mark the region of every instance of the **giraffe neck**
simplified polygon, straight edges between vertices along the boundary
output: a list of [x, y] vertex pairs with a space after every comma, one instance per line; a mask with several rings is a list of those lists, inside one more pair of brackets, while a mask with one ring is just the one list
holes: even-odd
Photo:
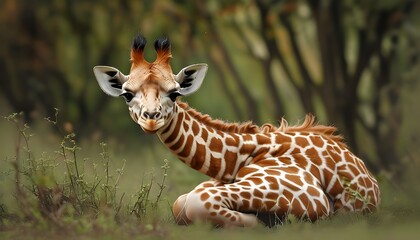
[[168, 125], [164, 127], [157, 133], [161, 141], [184, 163], [194, 169], [212, 178], [225, 182], [232, 182], [238, 170], [246, 164], [247, 159], [242, 157], [240, 153], [240, 135], [233, 133], [221, 131], [207, 125], [192, 115], [186, 110], [175, 104], [174, 109], [173, 118], [169, 121]]

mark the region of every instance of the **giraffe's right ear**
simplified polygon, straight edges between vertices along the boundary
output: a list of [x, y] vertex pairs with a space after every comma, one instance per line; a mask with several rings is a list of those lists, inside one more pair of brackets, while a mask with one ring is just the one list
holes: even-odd
[[94, 74], [95, 76], [101, 89], [108, 95], [116, 97], [123, 93], [122, 88], [122, 84], [127, 81], [127, 77], [123, 74], [117, 69], [112, 67], [106, 66], [96, 66], [93, 68]]
[[191, 94], [198, 90], [202, 83], [206, 74], [208, 68], [207, 64], [196, 64], [185, 67], [175, 76], [176, 81], [180, 84], [180, 88], [181, 88], [179, 92], [181, 95], [186, 96]]

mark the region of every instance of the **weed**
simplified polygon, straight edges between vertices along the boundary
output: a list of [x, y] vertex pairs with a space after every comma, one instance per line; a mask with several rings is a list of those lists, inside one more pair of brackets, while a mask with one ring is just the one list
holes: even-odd
[[[28, 124], [23, 123], [22, 114], [15, 113], [3, 118], [13, 124], [18, 135], [15, 147], [15, 157], [5, 159], [12, 164], [14, 175], [14, 189], [19, 212], [19, 221], [28, 223], [45, 228], [56, 226], [66, 228], [72, 227], [78, 231], [87, 231], [93, 227], [102, 228], [115, 224], [118, 219], [134, 216], [142, 221], [148, 213], [156, 211], [164, 191], [169, 164], [167, 159], [162, 167], [164, 173], [161, 182], [157, 184], [158, 188], [156, 197], [152, 200], [151, 193], [154, 188], [154, 174], [146, 184], [142, 184], [139, 191], [135, 194], [135, 201], [133, 206], [126, 206], [127, 212], [121, 211], [126, 193], [119, 193], [119, 183], [127, 162], [123, 160], [121, 167], [116, 169], [112, 168], [112, 161], [107, 144], [103, 142], [99, 144], [101, 151], [98, 159], [80, 158], [80, 152], [81, 148], [76, 141], [76, 134], [72, 133], [63, 135], [62, 140], [57, 145], [57, 150], [52, 153], [43, 152], [37, 157], [31, 149], [31, 139], [34, 135]], [[0, 225], [8, 215], [5, 204], [0, 204]], [[54, 118], [44, 118], [48, 123], [58, 127], [58, 108]], [[89, 174], [90, 169], [94, 174]]]
[[156, 212], [159, 204], [161, 200], [162, 194], [166, 187], [165, 183], [167, 176], [167, 172], [169, 168], [169, 161], [165, 158], [164, 165], [160, 167], [163, 171], [163, 176], [161, 182], [157, 184], [159, 186], [157, 195], [154, 201], [150, 201], [150, 195], [153, 184], [155, 177], [153, 173], [148, 183], [145, 183], [145, 179], [143, 177], [142, 183], [138, 192], [134, 197], [134, 203], [129, 208], [129, 213], [135, 216], [140, 219], [142, 219], [149, 215], [149, 210], [151, 214], [157, 213]]
[[359, 190], [357, 184], [352, 183], [350, 180], [345, 177], [344, 176], [341, 180], [342, 183], [344, 187], [346, 193], [349, 195], [350, 199], [350, 204], [351, 202], [354, 206], [358, 200], [360, 202], [363, 204], [363, 208], [367, 207], [370, 203], [370, 196], [363, 196]]

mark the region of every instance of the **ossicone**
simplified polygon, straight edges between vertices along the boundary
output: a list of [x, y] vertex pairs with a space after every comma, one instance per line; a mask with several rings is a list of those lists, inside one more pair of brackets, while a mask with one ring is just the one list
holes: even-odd
[[144, 50], [145, 46], [147, 43], [147, 41], [145, 37], [139, 34], [133, 39], [133, 41], [131, 53], [131, 59], [133, 62], [134, 63], [140, 63], [145, 61], [144, 56]]
[[169, 62], [170, 58], [172, 57], [171, 52], [171, 46], [170, 41], [168, 37], [163, 37], [156, 40], [155, 39], [154, 46], [157, 53], [157, 57], [155, 61], [156, 62], [170, 63]]
[[133, 39], [132, 50], [137, 51], [139, 51], [143, 52], [146, 44], [147, 44], [147, 41], [145, 37], [139, 34]]
[[158, 52], [161, 51], [170, 51], [170, 41], [168, 37], [161, 37], [163, 38], [156, 39], [154, 43], [155, 50]]
[[[156, 59], [153, 63], [160, 64], [169, 64], [169, 60], [172, 58], [171, 51], [171, 46], [170, 41], [168, 37], [164, 37], [157, 39], [154, 43], [154, 47], [157, 53]], [[147, 41], [145, 37], [139, 34], [133, 39], [133, 42], [131, 52], [131, 61], [136, 65], [142, 65], [147, 66], [147, 62], [144, 57], [144, 51]]]

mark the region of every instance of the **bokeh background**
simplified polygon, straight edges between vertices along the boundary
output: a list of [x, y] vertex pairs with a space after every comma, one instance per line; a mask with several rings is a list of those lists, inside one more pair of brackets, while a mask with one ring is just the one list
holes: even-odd
[[[100, 141], [108, 142], [115, 159], [127, 158], [128, 173], [124, 177], [128, 179], [146, 169], [142, 163], [146, 162], [160, 166], [165, 158], [176, 160], [161, 145], [155, 136], [146, 135], [130, 118], [124, 101], [106, 96], [97, 85], [92, 69], [96, 65], [111, 65], [128, 74], [130, 65], [129, 54], [133, 37], [139, 33], [147, 37], [146, 58], [152, 60], [156, 57], [151, 43], [158, 37], [168, 36], [172, 43], [172, 68], [176, 74], [184, 66], [201, 62], [209, 64], [208, 74], [200, 90], [193, 96], [183, 99], [193, 107], [216, 118], [238, 122], [251, 120], [259, 124], [274, 123], [283, 116], [291, 124], [302, 122], [306, 113], [314, 113], [320, 123], [336, 125], [353, 151], [363, 159], [374, 174], [396, 184], [419, 167], [420, 151], [419, 99], [420, 93], [420, 2], [413, 0], [341, 0], [293, 0], [181, 1], [177, 0], [145, 1], [124, 0], [110, 1], [39, 0], [35, 1], [1, 0], [0, 5], [0, 115], [6, 116], [13, 112], [23, 112], [27, 123], [35, 129], [45, 116], [55, 116], [55, 108], [59, 108], [58, 127], [38, 126], [37, 135], [41, 136], [40, 149], [48, 145], [48, 139], [52, 136], [75, 131], [84, 149], [95, 148]], [[1, 121], [1, 158], [12, 155], [15, 131], [10, 130], [7, 122]], [[176, 165], [170, 174], [189, 189], [200, 177], [191, 170], [182, 170]]]

